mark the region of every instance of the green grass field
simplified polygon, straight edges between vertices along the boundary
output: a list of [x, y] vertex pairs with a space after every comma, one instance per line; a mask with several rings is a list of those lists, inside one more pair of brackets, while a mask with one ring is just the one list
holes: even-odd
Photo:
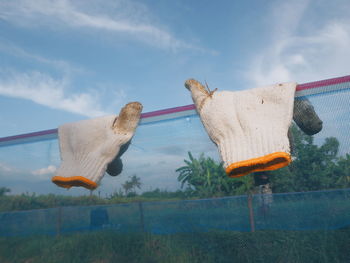
[[90, 262], [94, 263], [117, 262], [133, 262], [137, 263], [148, 262], [174, 262], [178, 263], [187, 262], [277, 262], [289, 263], [306, 262], [333, 262], [350, 262], [350, 228], [331, 231], [259, 231], [252, 233], [225, 231], [221, 232], [193, 233], [166, 235], [136, 234], [123, 234], [106, 231], [63, 235], [58, 237], [46, 236], [17, 237], [9, 238], [0, 238], [0, 262], [4, 263], [11, 262], [23, 262], [28, 263], [41, 262], [45, 263], [56, 262]]

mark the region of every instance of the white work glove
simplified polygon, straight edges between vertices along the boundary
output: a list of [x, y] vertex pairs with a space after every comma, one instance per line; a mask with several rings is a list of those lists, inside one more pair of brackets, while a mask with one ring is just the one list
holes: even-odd
[[229, 91], [218, 91], [210, 92], [201, 84], [195, 80], [191, 79], [186, 81], [185, 87], [191, 91], [192, 97], [202, 122], [210, 138], [218, 147], [220, 155], [224, 163], [224, 167], [228, 176], [233, 177], [239, 177], [253, 172], [274, 170], [288, 165], [291, 161], [289, 140], [287, 135], [293, 114], [293, 106], [296, 83], [288, 83], [265, 87], [235, 92]]
[[114, 115], [65, 124], [58, 128], [58, 132], [61, 160], [61, 164], [52, 180], [57, 185], [61, 187], [68, 188], [75, 186], [81, 186], [91, 190], [97, 188], [100, 181], [103, 177], [108, 165], [113, 161], [109, 168], [111, 174], [115, 175], [121, 172], [122, 166], [119, 153], [122, 148], [121, 154], [125, 151], [132, 137], [139, 122], [142, 109], [142, 105], [137, 102], [132, 102], [124, 106], [121, 110], [119, 116]]

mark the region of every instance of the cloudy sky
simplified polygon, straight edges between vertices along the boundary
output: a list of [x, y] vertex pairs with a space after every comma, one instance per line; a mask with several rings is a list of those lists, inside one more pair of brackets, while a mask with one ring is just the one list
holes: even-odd
[[[186, 79], [193, 78], [207, 82], [211, 88], [238, 90], [284, 81], [295, 81], [301, 83], [346, 75], [350, 73], [350, 2], [346, 0], [295, 0], [291, 1], [275, 0], [268, 1], [252, 0], [238, 1], [222, 0], [218, 1], [202, 0], [191, 1], [183, 0], [170, 1], [158, 0], [73, 0], [52, 1], [48, 0], [0, 0], [0, 137], [54, 128], [64, 123], [119, 112], [120, 107], [131, 101], [141, 101], [146, 112], [193, 103], [183, 84]], [[48, 162], [44, 170], [37, 169], [31, 173], [37, 177], [54, 171], [53, 163]], [[12, 168], [2, 161], [0, 170], [7, 171]]]

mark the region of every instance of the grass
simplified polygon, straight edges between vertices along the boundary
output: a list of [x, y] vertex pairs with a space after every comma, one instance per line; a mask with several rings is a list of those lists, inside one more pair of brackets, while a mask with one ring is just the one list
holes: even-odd
[[0, 262], [4, 263], [11, 262], [23, 262], [27, 263], [42, 262], [48, 263], [61, 262], [89, 262], [94, 263], [117, 262], [143, 263], [164, 262], [168, 263], [225, 262], [281, 262], [286, 263], [311, 262], [350, 262], [350, 228], [338, 230], [328, 231], [259, 231], [252, 233], [226, 231], [216, 232], [176, 234], [170, 235], [156, 235], [136, 233], [132, 234], [123, 234], [104, 231], [63, 235], [58, 237], [42, 236], [0, 238]]

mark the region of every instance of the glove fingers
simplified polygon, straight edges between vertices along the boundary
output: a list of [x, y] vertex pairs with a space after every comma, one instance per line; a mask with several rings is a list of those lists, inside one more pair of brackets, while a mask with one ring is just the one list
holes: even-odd
[[204, 104], [205, 100], [209, 97], [210, 97], [210, 94], [203, 85], [199, 82], [193, 79], [188, 79], [185, 83], [185, 87], [191, 92], [192, 96], [192, 98], [195, 104], [198, 111], [200, 111]]
[[121, 110], [119, 115], [116, 119], [113, 125], [113, 130], [117, 133], [134, 133], [140, 119], [141, 113], [143, 107], [141, 103], [137, 102], [133, 102], [126, 104]]
[[122, 160], [118, 157], [116, 157], [112, 162], [108, 164], [106, 171], [109, 175], [113, 176], [117, 176], [118, 175], [122, 172], [123, 166]]
[[129, 140], [129, 141], [121, 146], [119, 151], [116, 157], [116, 158], [120, 158], [127, 150], [129, 147], [131, 143], [131, 140]]
[[294, 102], [293, 119], [300, 129], [304, 132], [309, 135], [313, 135], [321, 131], [322, 129], [322, 125], [323, 123], [315, 111], [313, 106], [312, 105], [309, 100], [305, 99], [296, 99]]
[[120, 174], [122, 172], [123, 166], [122, 160], [119, 158], [121, 157], [123, 153], [125, 153], [131, 143], [131, 139], [130, 141], [120, 147], [120, 150], [118, 154], [112, 162], [108, 164], [106, 172], [110, 175], [112, 176], [116, 176]]

